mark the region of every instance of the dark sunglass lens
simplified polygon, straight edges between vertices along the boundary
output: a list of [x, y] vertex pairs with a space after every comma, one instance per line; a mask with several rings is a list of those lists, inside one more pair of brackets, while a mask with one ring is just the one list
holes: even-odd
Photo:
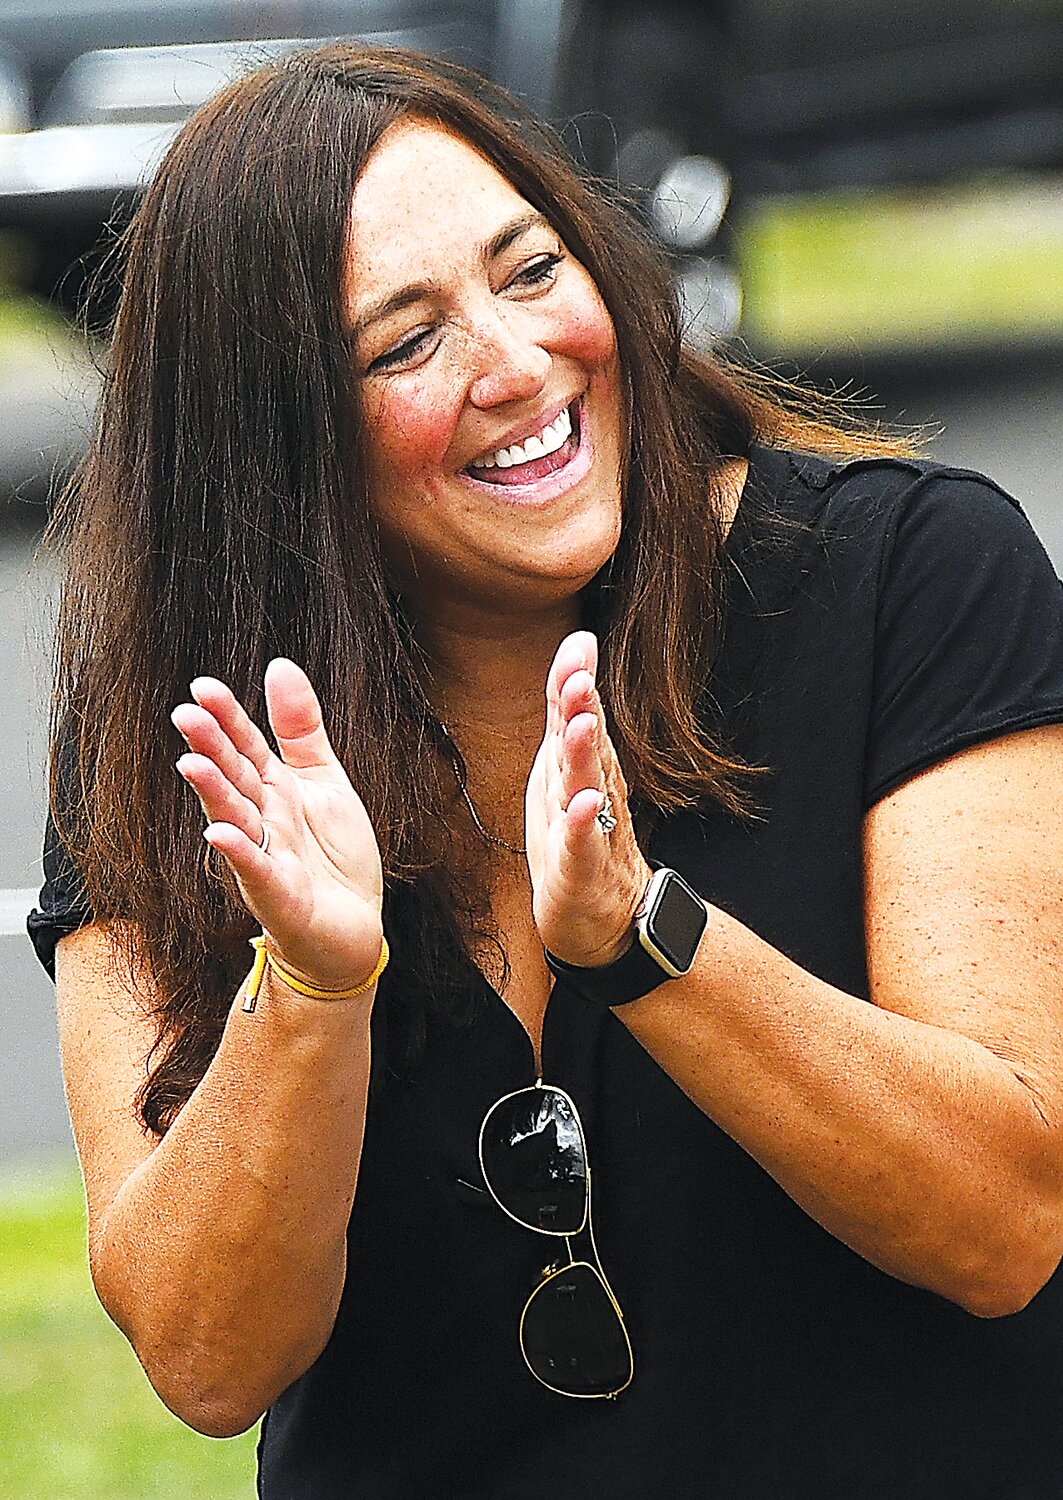
[[632, 1378], [631, 1349], [615, 1307], [595, 1269], [587, 1263], [575, 1263], [554, 1274], [542, 1283], [526, 1305], [521, 1325], [521, 1347], [531, 1370], [546, 1386], [572, 1396], [607, 1396], [623, 1390]]
[[527, 1227], [566, 1235], [578, 1232], [584, 1221], [587, 1199], [586, 1153], [580, 1122], [568, 1097], [556, 1089], [537, 1087], [523, 1090], [496, 1104], [484, 1120], [480, 1145], [483, 1170], [488, 1185], [504, 1208]]

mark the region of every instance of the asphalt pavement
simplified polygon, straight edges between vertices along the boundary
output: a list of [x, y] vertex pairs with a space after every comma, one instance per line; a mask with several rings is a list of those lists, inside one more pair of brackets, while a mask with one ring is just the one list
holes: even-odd
[[[30, 367], [0, 370], [0, 682], [7, 684], [7, 731], [0, 739], [0, 947], [5, 981], [0, 997], [0, 1167], [34, 1169], [36, 1163], [71, 1150], [59, 1070], [52, 986], [38, 967], [22, 929], [30, 891], [38, 885], [40, 835], [46, 796], [45, 754], [53, 575], [45, 559], [33, 560], [47, 478], [76, 452], [92, 390], [92, 377], [59, 361], [36, 362]], [[988, 352], [964, 365], [905, 365], [875, 372], [870, 366], [837, 371], [881, 392], [887, 417], [942, 428], [929, 456], [989, 472], [1020, 500], [1063, 573], [1063, 365], [1056, 353], [1021, 358]]]

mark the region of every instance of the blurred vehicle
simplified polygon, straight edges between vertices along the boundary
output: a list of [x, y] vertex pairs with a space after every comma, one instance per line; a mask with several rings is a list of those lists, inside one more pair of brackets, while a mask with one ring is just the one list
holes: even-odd
[[694, 330], [708, 339], [732, 332], [740, 316], [741, 292], [720, 225], [733, 188], [739, 202], [752, 195], [942, 180], [989, 168], [1063, 166], [1063, 14], [1056, 0], [779, 0], [345, 0], [4, 0], [0, 23], [0, 230], [17, 230], [29, 246], [32, 285], [71, 304], [81, 291], [85, 256], [106, 222], [120, 221], [184, 117], [239, 71], [275, 52], [338, 36], [354, 36], [443, 54], [490, 74], [560, 126], [587, 165], [629, 191], [671, 252]]
[[0, 230], [15, 230], [25, 248], [30, 290], [58, 297], [69, 309], [77, 302], [105, 224], [120, 225], [183, 120], [231, 78], [277, 53], [333, 37], [356, 35], [384, 43], [456, 56], [481, 69], [490, 67], [496, 22], [492, 0], [435, 4], [430, 0], [148, 0], [4, 0], [0, 14]]

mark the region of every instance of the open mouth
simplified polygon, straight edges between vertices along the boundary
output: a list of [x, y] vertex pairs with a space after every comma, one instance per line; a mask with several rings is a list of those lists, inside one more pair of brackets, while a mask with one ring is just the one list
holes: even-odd
[[566, 467], [579, 450], [581, 435], [581, 400], [577, 399], [559, 413], [553, 422], [523, 442], [474, 460], [463, 472], [476, 481], [504, 486], [532, 484]]

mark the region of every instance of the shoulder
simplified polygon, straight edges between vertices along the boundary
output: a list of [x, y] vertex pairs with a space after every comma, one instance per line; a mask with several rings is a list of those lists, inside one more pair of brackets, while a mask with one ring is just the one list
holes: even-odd
[[753, 506], [767, 531], [796, 541], [806, 570], [818, 559], [844, 574], [855, 569], [863, 582], [875, 591], [934, 572], [942, 582], [951, 574], [966, 577], [970, 571], [1004, 573], [1011, 562], [1040, 577], [1050, 594], [1059, 592], [1059, 584], [1044, 549], [1016, 499], [991, 478], [971, 470], [900, 456], [847, 460], [760, 447], [754, 451], [751, 486]]
[[975, 471], [911, 459], [875, 459], [841, 463], [789, 454], [784, 507], [803, 524], [808, 537], [800, 564], [791, 569], [802, 581], [790, 597], [814, 604], [803, 615], [839, 682], [864, 683], [867, 708], [865, 805], [870, 805], [904, 780], [955, 752], [1014, 731], [1058, 722], [1063, 716], [1063, 584], [1018, 502], [993, 480]]
[[848, 521], [901, 519], [910, 511], [947, 513], [960, 522], [970, 517], [1007, 526], [1012, 518], [1024, 516], [1019, 502], [992, 478], [972, 470], [911, 457], [832, 458], [789, 450], [755, 447], [751, 469], [763, 503], [816, 525]]

